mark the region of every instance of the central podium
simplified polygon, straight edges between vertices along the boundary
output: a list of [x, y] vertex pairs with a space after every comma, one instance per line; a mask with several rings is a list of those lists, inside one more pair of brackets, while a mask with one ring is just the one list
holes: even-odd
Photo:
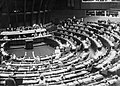
[[33, 49], [33, 39], [28, 39], [26, 40], [25, 41], [25, 49]]

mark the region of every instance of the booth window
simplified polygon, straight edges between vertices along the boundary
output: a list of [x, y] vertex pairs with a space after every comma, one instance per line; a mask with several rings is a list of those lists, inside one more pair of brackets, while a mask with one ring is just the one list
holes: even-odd
[[82, 0], [82, 2], [120, 2], [120, 0]]

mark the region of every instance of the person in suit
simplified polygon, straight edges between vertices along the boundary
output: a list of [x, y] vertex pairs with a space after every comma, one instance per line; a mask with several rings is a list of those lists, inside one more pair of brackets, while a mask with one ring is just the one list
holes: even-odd
[[56, 55], [55, 59], [59, 59], [61, 55], [61, 52], [59, 47], [57, 46], [55, 50], [55, 55]]
[[76, 69], [74, 64], [73, 64], [69, 66], [67, 70], [70, 71], [72, 71], [72, 73], [76, 73], [75, 72]]
[[4, 86], [17, 86], [15, 81], [12, 77], [12, 75], [8, 75], [10, 76], [5, 80], [5, 82]]
[[114, 78], [116, 79], [116, 82], [112, 85], [116, 86], [120, 86], [120, 78], [117, 74]]
[[34, 86], [48, 86], [48, 84], [47, 84], [45, 79], [44, 76], [41, 75], [37, 85]]

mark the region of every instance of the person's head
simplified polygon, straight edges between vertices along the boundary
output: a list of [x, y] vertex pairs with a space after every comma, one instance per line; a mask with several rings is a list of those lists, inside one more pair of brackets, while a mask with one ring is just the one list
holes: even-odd
[[74, 17], [73, 15], [73, 19], [76, 19], [75, 15]]
[[44, 80], [44, 77], [42, 76], [40, 76], [40, 80]]
[[2, 65], [6, 65], [6, 62], [4, 61], [2, 61]]
[[104, 79], [104, 83], [107, 83], [109, 81], [105, 80]]
[[90, 50], [87, 48], [85, 48], [84, 51], [87, 52]]
[[38, 56], [36, 56], [36, 58], [41, 58]]
[[75, 68], [75, 65], [73, 64], [70, 66], [73, 68]]
[[11, 65], [8, 65], [7, 68], [9, 70], [12, 68]]
[[37, 67], [35, 66], [31, 67], [34, 69]]
[[59, 49], [58, 45], [56, 48], [57, 49]]
[[118, 79], [118, 75], [115, 75], [114, 78], [117, 79]]
[[93, 77], [90, 78], [92, 79], [90, 80], [95, 81], [95, 78]]
[[52, 61], [50, 59], [49, 64], [52, 64]]
[[97, 49], [99, 50], [97, 51], [101, 51], [101, 47]]

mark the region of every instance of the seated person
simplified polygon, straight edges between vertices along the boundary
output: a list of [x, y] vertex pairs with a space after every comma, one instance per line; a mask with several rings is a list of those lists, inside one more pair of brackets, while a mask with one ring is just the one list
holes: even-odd
[[25, 52], [24, 56], [21, 58], [19, 59], [23, 62], [25, 62], [25, 60], [27, 57], [27, 52]]
[[66, 47], [69, 47], [70, 46], [69, 42], [66, 42]]
[[3, 69], [6, 69], [6, 61], [2, 61], [1, 65]]
[[104, 76], [105, 77], [107, 77], [111, 75], [113, 73], [111, 72], [110, 72], [108, 67], [104, 67], [106, 68], [102, 67], [101, 71], [100, 69], [100, 74]]
[[10, 31], [10, 28], [6, 28], [6, 31]]
[[47, 66], [47, 67], [51, 72], [52, 66], [50, 59], [49, 62]]
[[97, 38], [97, 42], [102, 46], [103, 45], [101, 41], [98, 39]]
[[8, 39], [8, 36], [4, 36], [3, 39]]
[[[61, 83], [64, 84], [64, 82], [65, 78], [63, 74], [61, 74], [60, 79]], [[64, 85], [63, 84], [63, 86], [64, 86]]]
[[12, 56], [11, 54], [11, 59], [14, 60], [18, 59], [17, 58], [15, 54], [13, 54]]
[[26, 35], [23, 35], [23, 38], [26, 38]]
[[11, 63], [10, 61], [8, 64], [7, 62], [7, 68], [8, 72], [10, 70], [12, 70]]
[[39, 24], [41, 30], [43, 27], [42, 23]]
[[35, 28], [37, 24], [33, 24], [33, 26], [31, 27]]
[[34, 34], [31, 34], [31, 37], [34, 37]]
[[68, 71], [72, 71], [74, 74], [76, 67], [75, 69], [75, 65], [73, 64], [68, 67]]
[[116, 79], [112, 86], [119, 86], [120, 84], [120, 77], [117, 75], [113, 77]]
[[40, 58], [41, 57], [37, 56], [33, 59], [35, 59], [34, 62], [36, 63], [40, 63]]
[[31, 70], [36, 71], [38, 70], [38, 67], [36, 66], [32, 66]]
[[40, 76], [40, 78], [38, 82], [38, 85], [34, 85], [37, 86], [48, 86], [44, 77], [45, 76]]
[[90, 38], [86, 38], [86, 44], [89, 45], [91, 44], [90, 40], [88, 39]]
[[93, 65], [94, 61], [91, 61], [91, 63], [87, 65], [87, 70], [92, 73], [94, 73], [100, 70], [99, 68], [96, 68], [94, 64]]
[[40, 38], [42, 35], [43, 37], [42, 33], [39, 33]]
[[38, 35], [35, 29], [34, 37], [37, 37]]
[[97, 52], [96, 50], [94, 57], [93, 55], [93, 59], [97, 60], [99, 57], [100, 56], [104, 55], [103, 54], [103, 53], [100, 47], [99, 49], [98, 47]]
[[49, 34], [48, 30], [46, 35], [50, 35]]
[[47, 35], [46, 34], [46, 32], [43, 32], [43, 36]]
[[49, 64], [53, 64], [53, 59], [55, 58], [51, 57], [49, 62], [51, 63]]
[[13, 71], [18, 71], [19, 67], [20, 66], [15, 66], [13, 69]]
[[69, 42], [65, 42], [67, 43], [63, 44], [63, 47], [68, 48], [66, 47], [70, 47], [70, 46]]
[[23, 59], [26, 59], [27, 57], [27, 52], [25, 52]]
[[[97, 39], [98, 37], [93, 33], [92, 37], [93, 39]], [[92, 32], [91, 31], [91, 33], [92, 33]]]
[[55, 50], [55, 55], [56, 55], [55, 59], [59, 59], [61, 55], [61, 52], [58, 46], [57, 46]]
[[88, 49], [84, 49], [84, 50], [80, 55], [80, 56], [82, 59], [83, 60], [87, 59], [90, 53]]
[[73, 36], [73, 33], [71, 33], [70, 36]]

